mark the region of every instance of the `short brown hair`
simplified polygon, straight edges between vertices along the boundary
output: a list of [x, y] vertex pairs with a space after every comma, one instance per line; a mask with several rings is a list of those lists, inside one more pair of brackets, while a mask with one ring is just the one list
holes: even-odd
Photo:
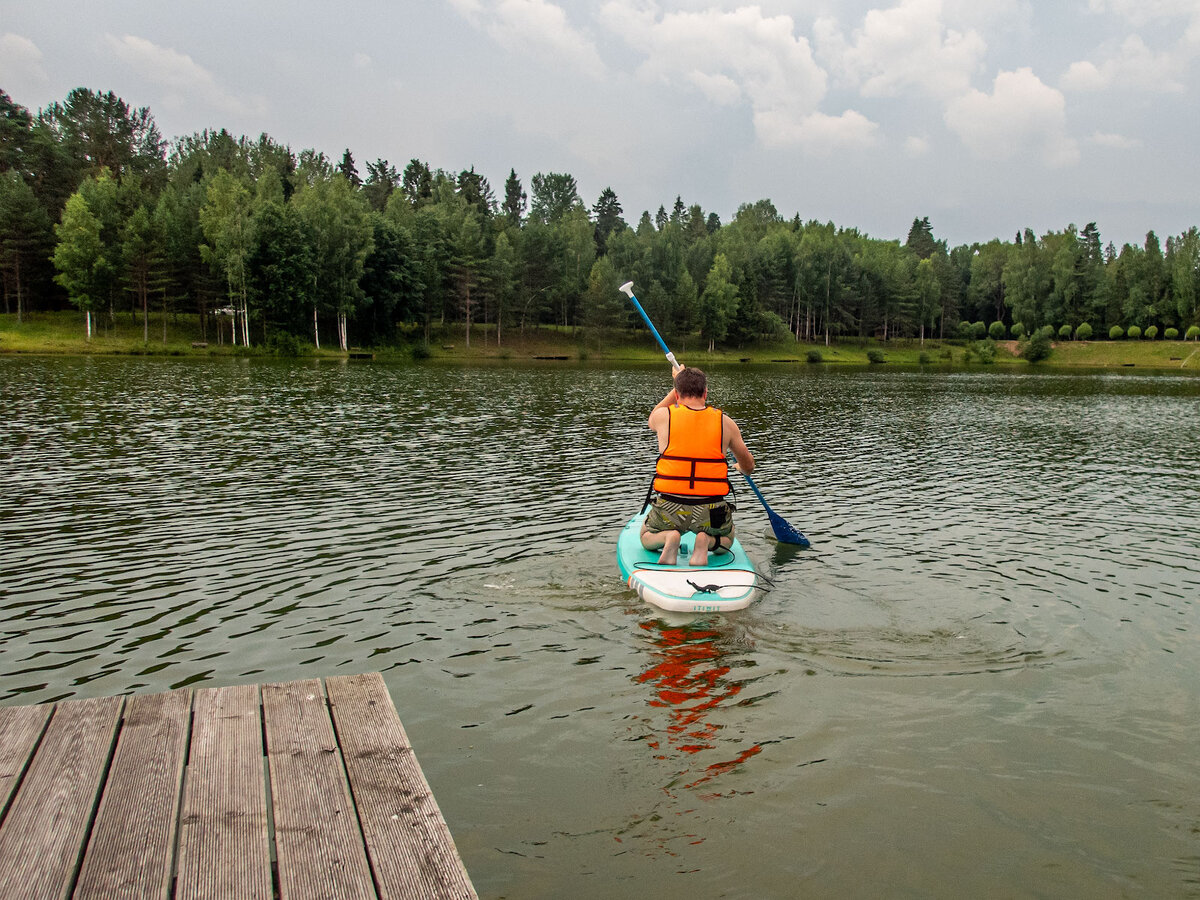
[[697, 368], [691, 367], [686, 367], [675, 376], [674, 382], [677, 394], [681, 397], [690, 397], [701, 398], [705, 396], [707, 385], [707, 378], [705, 372]]

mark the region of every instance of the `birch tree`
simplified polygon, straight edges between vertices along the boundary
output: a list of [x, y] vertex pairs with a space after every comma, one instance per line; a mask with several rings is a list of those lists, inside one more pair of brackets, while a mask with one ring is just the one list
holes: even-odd
[[916, 296], [917, 302], [916, 311], [919, 324], [919, 339], [922, 346], [924, 342], [926, 324], [932, 324], [934, 315], [938, 312], [942, 288], [934, 268], [932, 258], [924, 258], [917, 263], [915, 278]]
[[366, 259], [373, 247], [373, 228], [365, 201], [351, 186], [343, 175], [336, 173], [330, 177], [318, 179], [299, 190], [293, 201], [313, 234], [315, 279], [313, 301], [314, 341], [319, 349], [319, 310], [322, 306], [335, 312], [340, 349], [348, 350], [348, 318], [364, 295], [360, 284]]
[[77, 192], [69, 198], [64, 209], [62, 222], [54, 227], [58, 242], [52, 258], [53, 263], [58, 272], [54, 279], [66, 290], [71, 303], [86, 313], [86, 339], [91, 340], [93, 333], [93, 311], [107, 282], [112, 267], [104, 255], [100, 234], [101, 226], [99, 219], [92, 213], [85, 198]]
[[240, 329], [243, 345], [249, 346], [249, 325], [247, 263], [254, 241], [251, 211], [251, 194], [245, 183], [225, 170], [220, 170], [208, 186], [205, 205], [200, 209], [200, 222], [206, 242], [201, 248], [201, 253], [206, 262], [225, 273], [230, 298], [235, 310], [235, 335]]
[[1187, 326], [1195, 322], [1200, 312], [1198, 301], [1200, 294], [1200, 231], [1193, 227], [1173, 241], [1167, 242], [1170, 249], [1168, 254], [1171, 292], [1175, 312], [1181, 325]]
[[730, 324], [736, 314], [738, 299], [738, 288], [732, 281], [732, 268], [727, 257], [723, 254], [718, 254], [706, 280], [706, 285], [700, 299], [700, 335], [708, 341], [708, 352], [713, 352], [717, 341], [724, 339]]
[[577, 299], [586, 291], [592, 266], [597, 255], [594, 238], [594, 228], [585, 209], [578, 204], [563, 216], [558, 225], [563, 237], [564, 263], [560, 296], [565, 326], [577, 320]]
[[494, 252], [488, 263], [489, 280], [491, 281], [496, 300], [496, 344], [500, 347], [505, 319], [516, 292], [516, 273], [518, 269], [518, 262], [515, 250], [506, 231], [501, 232], [496, 238]]
[[457, 222], [448, 228], [452, 253], [452, 275], [461, 311], [465, 320], [465, 344], [469, 349], [472, 320], [479, 299], [471, 293], [473, 289], [480, 287], [481, 282], [480, 275], [485, 257], [484, 234], [479, 218], [471, 209], [464, 206], [459, 211], [461, 216], [456, 216]]

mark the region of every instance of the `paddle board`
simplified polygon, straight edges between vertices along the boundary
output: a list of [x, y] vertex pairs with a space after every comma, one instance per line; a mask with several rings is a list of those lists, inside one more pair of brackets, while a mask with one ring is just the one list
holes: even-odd
[[672, 566], [658, 565], [659, 551], [647, 550], [641, 546], [640, 533], [646, 515], [642, 513], [633, 517], [623, 528], [618, 538], [617, 558], [622, 576], [643, 600], [665, 610], [687, 612], [722, 612], [743, 609], [751, 603], [759, 589], [759, 576], [753, 562], [735, 537], [730, 552], [721, 554], [710, 553], [708, 566], [696, 567], [688, 564], [695, 536], [691, 534], [684, 535], [678, 555], [679, 563]]

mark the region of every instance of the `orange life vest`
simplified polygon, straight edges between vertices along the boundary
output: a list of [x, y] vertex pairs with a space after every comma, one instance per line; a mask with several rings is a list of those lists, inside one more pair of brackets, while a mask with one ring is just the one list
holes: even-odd
[[708, 406], [699, 411], [683, 405], [669, 406], [668, 437], [667, 445], [658, 458], [653, 488], [661, 493], [687, 497], [720, 497], [729, 493], [728, 468], [723, 451], [723, 416], [721, 410]]

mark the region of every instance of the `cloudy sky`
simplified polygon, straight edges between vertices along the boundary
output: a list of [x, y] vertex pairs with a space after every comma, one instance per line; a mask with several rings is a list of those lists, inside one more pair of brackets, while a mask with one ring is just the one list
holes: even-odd
[[615, 191], [630, 223], [679, 197], [729, 221], [740, 204], [769, 198], [781, 214], [854, 227], [876, 238], [903, 240], [914, 217], [930, 216], [936, 237], [958, 244], [1097, 223], [1104, 241], [1141, 243], [1149, 229], [1164, 239], [1200, 222], [1200, 0], [791, 0], [346, 0], [336, 3], [267, 0], [0, 0], [0, 87], [35, 112], [78, 86], [117, 93], [133, 106], [148, 106], [167, 138], [221, 126], [238, 135], [266, 133], [295, 150], [314, 148], [337, 160], [348, 147], [364, 173], [366, 161], [384, 157], [400, 169], [413, 157], [453, 172], [474, 166], [500, 195], [510, 168], [528, 185], [537, 171], [574, 175], [589, 207], [607, 185]]

